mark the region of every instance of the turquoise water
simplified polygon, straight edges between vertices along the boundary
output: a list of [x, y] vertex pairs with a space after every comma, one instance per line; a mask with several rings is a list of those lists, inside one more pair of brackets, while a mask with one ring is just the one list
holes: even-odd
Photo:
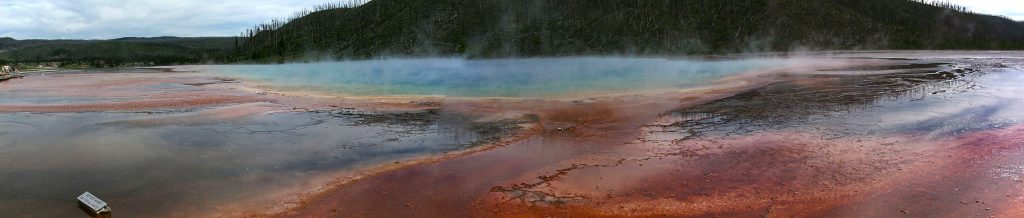
[[207, 71], [266, 82], [272, 86], [288, 90], [300, 90], [321, 91], [349, 95], [372, 96], [410, 95], [433, 95], [459, 97], [541, 97], [672, 88], [685, 88], [705, 85], [714, 80], [724, 77], [762, 68], [777, 67], [791, 62], [781, 59], [698, 60], [651, 58], [629, 58], [577, 57], [569, 58], [470, 60], [452, 58], [375, 60], [320, 63], [303, 63], [272, 65], [227, 65], [205, 66]]

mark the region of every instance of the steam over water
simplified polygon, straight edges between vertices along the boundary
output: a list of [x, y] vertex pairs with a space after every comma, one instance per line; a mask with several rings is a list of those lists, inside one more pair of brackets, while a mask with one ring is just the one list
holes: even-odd
[[206, 70], [243, 78], [267, 82], [272, 86], [288, 90], [308, 90], [350, 95], [386, 96], [391, 95], [437, 95], [457, 97], [541, 97], [656, 89], [694, 87], [727, 76], [762, 68], [784, 66], [792, 62], [781, 59], [753, 59], [712, 61], [656, 58], [617, 58], [584, 57], [578, 58], [514, 59], [486, 60], [442, 59], [413, 59], [350, 61], [325, 63], [307, 63], [272, 65], [232, 65], [210, 66]]

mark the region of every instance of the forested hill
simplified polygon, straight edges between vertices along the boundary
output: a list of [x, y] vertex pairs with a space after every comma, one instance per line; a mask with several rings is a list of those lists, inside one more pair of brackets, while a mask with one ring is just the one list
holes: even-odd
[[160, 65], [200, 63], [214, 61], [222, 61], [231, 54], [230, 51], [234, 48], [236, 37], [207, 37], [189, 38], [171, 37], [137, 38], [132, 37], [107, 40], [18, 40], [10, 38], [0, 38], [0, 63], [17, 63], [24, 64], [47, 63], [57, 63], [62, 66], [101, 67], [112, 67], [128, 65]]
[[265, 25], [249, 32], [233, 53], [236, 60], [284, 60], [308, 57], [329, 56], [347, 58], [359, 58], [380, 56], [461, 55], [473, 57], [548, 56], [610, 54], [664, 55], [836, 49], [1024, 49], [1024, 24], [1000, 17], [975, 14], [953, 5], [928, 4], [908, 0], [584, 0], [374, 0], [357, 7], [321, 10], [285, 23]]
[[682, 55], [807, 50], [886, 49], [976, 49], [995, 50], [1024, 49], [1024, 23], [996, 16], [976, 14], [954, 5], [922, 3], [916, 0], [514, 0], [373, 0], [357, 6], [331, 5], [296, 17], [288, 22], [274, 22], [259, 26], [238, 37], [181, 38], [176, 37], [126, 38], [107, 40], [18, 40], [0, 37], [0, 63], [58, 63], [62, 65], [103, 66], [184, 64], [213, 62], [286, 61], [325, 57], [346, 58], [369, 58], [383, 56], [464, 56], [473, 58], [590, 55]]

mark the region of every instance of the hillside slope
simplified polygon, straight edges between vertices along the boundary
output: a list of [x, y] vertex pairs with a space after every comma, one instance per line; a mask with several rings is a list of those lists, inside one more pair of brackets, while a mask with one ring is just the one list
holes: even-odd
[[259, 31], [234, 52], [237, 59], [282, 60], [325, 55], [348, 58], [359, 58], [394, 55], [463, 55], [471, 57], [547, 56], [611, 54], [666, 55], [831, 49], [1024, 49], [1024, 24], [999, 17], [973, 14], [906, 0], [760, 0], [738, 1], [704, 0], [526, 0], [516, 1], [494, 0], [374, 0], [358, 7], [318, 11], [271, 30]]
[[217, 60], [227, 55], [235, 45], [235, 38], [227, 37], [180, 38], [175, 37], [158, 37], [154, 38], [124, 38], [108, 40], [17, 40], [9, 38], [0, 38], [0, 62], [32, 63], [51, 62], [99, 67], [119, 66], [126, 64], [160, 65], [171, 64], [196, 63]]

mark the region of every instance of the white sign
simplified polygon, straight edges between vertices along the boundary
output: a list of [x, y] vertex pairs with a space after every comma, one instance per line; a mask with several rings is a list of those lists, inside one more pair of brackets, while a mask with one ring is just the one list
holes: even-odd
[[97, 214], [110, 212], [111, 210], [107, 204], [107, 203], [101, 200], [95, 196], [88, 192], [86, 192], [81, 195], [77, 197], [78, 201], [90, 209]]

